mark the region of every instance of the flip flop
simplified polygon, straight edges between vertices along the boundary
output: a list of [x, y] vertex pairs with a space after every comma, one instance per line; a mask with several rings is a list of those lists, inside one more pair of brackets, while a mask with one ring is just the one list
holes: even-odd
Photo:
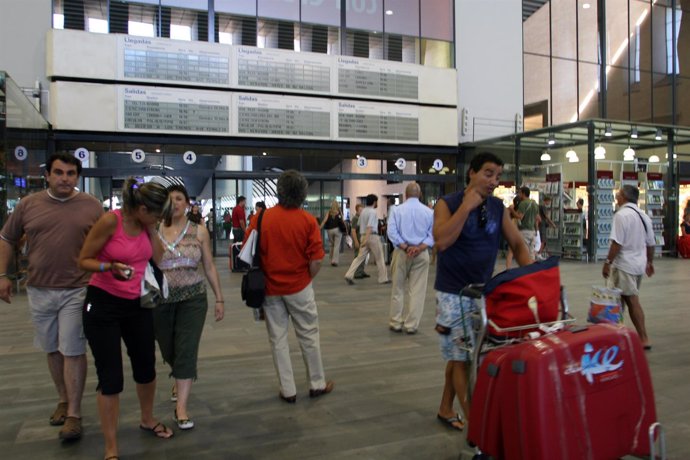
[[[154, 427], [149, 428], [142, 425], [138, 426], [143, 430], [149, 432], [154, 436], [158, 438], [164, 439], [168, 439], [173, 437], [174, 433], [171, 429], [169, 436], [165, 436], [168, 432], [168, 427], [159, 421]], [[162, 429], [157, 429], [160, 427]]]
[[[437, 419], [444, 423], [448, 428], [459, 431], [463, 430], [465, 425], [462, 419], [459, 414], [448, 418], [444, 417], [437, 413]], [[453, 425], [460, 422], [461, 426]]]
[[652, 346], [650, 345], [645, 345], [644, 344], [643, 349], [648, 351], [652, 349]]

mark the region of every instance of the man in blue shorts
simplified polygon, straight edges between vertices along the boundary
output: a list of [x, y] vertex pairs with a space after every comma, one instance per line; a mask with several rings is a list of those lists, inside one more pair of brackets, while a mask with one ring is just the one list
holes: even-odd
[[453, 410], [453, 404], [456, 394], [465, 418], [469, 418], [469, 402], [467, 398], [468, 370], [467, 366], [468, 354], [461, 346], [472, 346], [471, 337], [462, 331], [471, 331], [470, 317], [473, 310], [473, 302], [460, 296], [461, 290], [469, 284], [487, 282], [492, 276], [502, 234], [512, 250], [516, 261], [522, 266], [533, 262], [522, 237], [501, 200], [491, 195], [499, 183], [503, 168], [503, 161], [491, 153], [485, 152], [477, 155], [471, 160], [466, 178], [466, 189], [442, 197], [435, 206], [434, 215], [433, 237], [439, 252], [435, 285], [437, 296], [436, 330], [439, 334], [442, 354], [446, 362], [444, 391], [437, 417], [450, 428], [460, 430], [464, 428], [463, 418]]

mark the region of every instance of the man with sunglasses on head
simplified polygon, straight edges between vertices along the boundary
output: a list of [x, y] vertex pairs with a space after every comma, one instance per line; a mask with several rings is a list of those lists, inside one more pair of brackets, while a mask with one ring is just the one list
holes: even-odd
[[533, 262], [528, 249], [503, 202], [492, 194], [499, 184], [504, 162], [492, 153], [483, 152], [472, 158], [467, 172], [465, 189], [442, 197], [434, 208], [433, 239], [439, 251], [435, 286], [437, 302], [436, 325], [443, 357], [446, 361], [444, 390], [437, 418], [451, 429], [462, 430], [465, 424], [462, 417], [454, 411], [453, 405], [456, 395], [465, 418], [469, 418], [469, 403], [467, 396], [469, 354], [460, 348], [463, 341], [470, 341], [472, 337], [465, 337], [464, 330], [471, 330], [471, 313], [475, 310], [472, 300], [459, 296], [462, 289], [470, 284], [487, 282], [493, 275], [501, 234], [513, 251], [515, 260], [522, 266]]

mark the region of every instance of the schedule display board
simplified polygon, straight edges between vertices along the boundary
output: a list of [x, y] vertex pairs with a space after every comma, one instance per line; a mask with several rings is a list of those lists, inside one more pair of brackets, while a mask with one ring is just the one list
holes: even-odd
[[118, 47], [118, 57], [119, 77], [126, 80], [169, 82], [208, 86], [230, 86], [230, 47], [206, 44], [201, 42], [191, 42], [175, 40], [127, 36], [119, 36]]
[[337, 124], [338, 128], [337, 139], [356, 140], [360, 139], [395, 142], [404, 141], [414, 143], [419, 142], [419, 111], [417, 107], [413, 106], [379, 103], [371, 103], [356, 101], [338, 101], [337, 106]]
[[230, 131], [230, 109], [231, 97], [228, 93], [196, 90], [187, 90], [172, 88], [158, 88], [127, 86], [120, 86], [118, 90], [119, 129], [126, 131], [149, 131], [175, 133], [189, 133], [215, 135], [228, 135]]
[[373, 60], [348, 57], [337, 57], [338, 83], [338, 94], [388, 98], [402, 100], [417, 101], [419, 97], [419, 66], [401, 64], [388, 61]]
[[274, 89], [330, 94], [331, 90], [332, 61], [330, 56], [308, 53], [300, 53], [241, 46], [243, 47], [233, 47], [236, 76], [233, 82], [239, 87]]
[[256, 94], [236, 94], [234, 106], [237, 111], [235, 118], [237, 122], [237, 135], [243, 135], [269, 137], [288, 137], [330, 139], [331, 135], [330, 121], [332, 104], [329, 100], [323, 99], [305, 98]]

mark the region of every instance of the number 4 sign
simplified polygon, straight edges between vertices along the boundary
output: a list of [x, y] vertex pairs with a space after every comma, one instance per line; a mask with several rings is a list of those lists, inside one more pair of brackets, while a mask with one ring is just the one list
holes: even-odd
[[183, 159], [186, 164], [191, 165], [195, 163], [197, 158], [195, 152], [191, 151], [186, 151], [183, 155]]

